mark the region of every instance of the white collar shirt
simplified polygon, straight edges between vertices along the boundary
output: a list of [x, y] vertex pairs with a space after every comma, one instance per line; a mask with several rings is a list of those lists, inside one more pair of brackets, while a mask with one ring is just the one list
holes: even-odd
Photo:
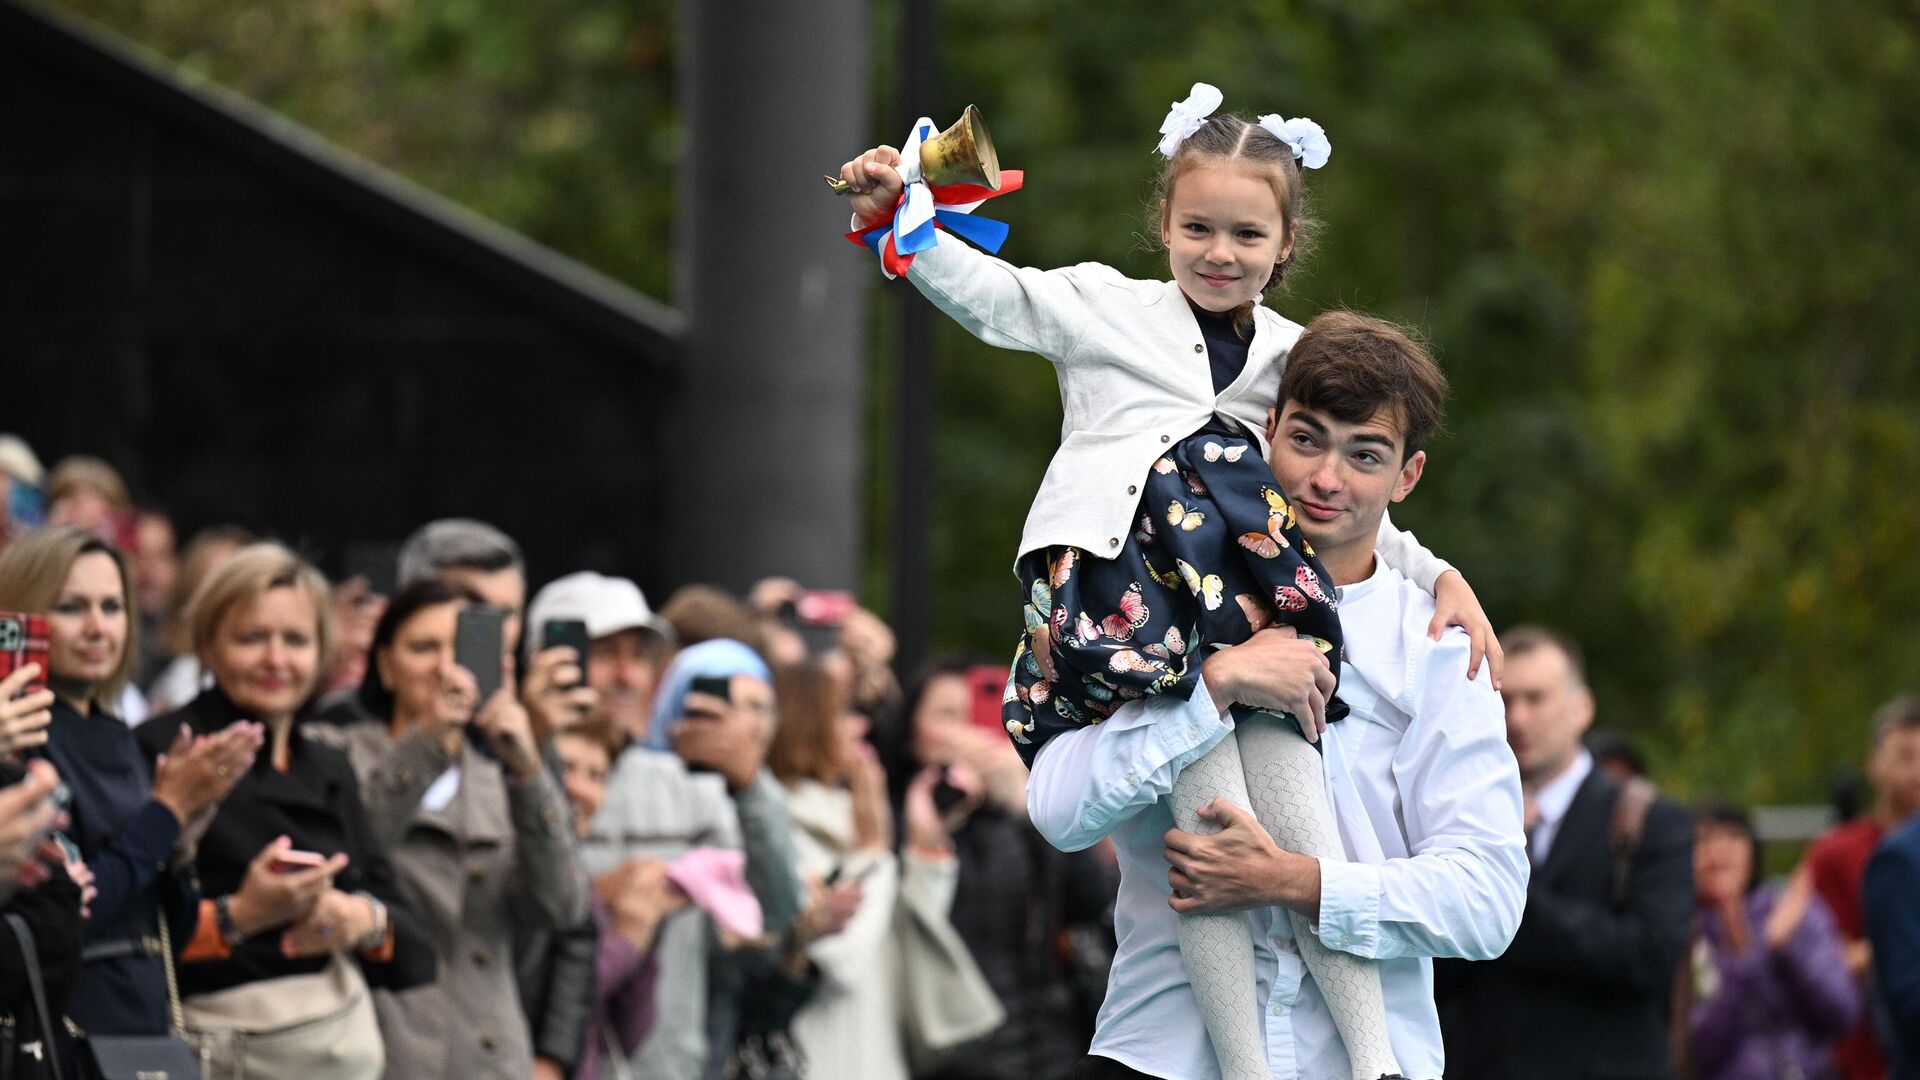
[[1559, 775], [1541, 787], [1535, 796], [1538, 817], [1529, 841], [1530, 856], [1534, 865], [1544, 865], [1559, 827], [1570, 807], [1575, 796], [1593, 770], [1594, 763], [1591, 753], [1583, 748], [1578, 753], [1573, 762]]
[[[1324, 738], [1327, 788], [1348, 862], [1322, 861], [1321, 915], [1315, 932], [1327, 946], [1379, 961], [1392, 1045], [1407, 1076], [1438, 1077], [1444, 1064], [1429, 958], [1444, 955], [1486, 960], [1502, 954], [1519, 925], [1530, 870], [1522, 834], [1519, 772], [1506, 741], [1502, 703], [1486, 678], [1466, 680], [1469, 640], [1455, 629], [1433, 643], [1425, 634], [1433, 599], [1378, 559], [1373, 576], [1339, 591], [1346, 655], [1339, 694], [1352, 710]], [[1162, 837], [1174, 825], [1166, 796], [1179, 769], [1207, 751], [1232, 730], [1233, 720], [1216, 712], [1203, 685], [1185, 702], [1169, 694], [1131, 703], [1105, 723], [1062, 733], [1043, 747], [1030, 776], [1028, 809], [1036, 826], [1056, 847], [1079, 851], [1110, 835], [1122, 870], [1115, 917], [1118, 947], [1091, 1051], [1152, 1075], [1207, 1080], [1221, 1075], [1178, 950], [1178, 915], [1171, 910]], [[1255, 972], [1269, 1064], [1275, 1080], [1350, 1076], [1349, 1059], [1279, 909], [1248, 912], [1254, 931]]]

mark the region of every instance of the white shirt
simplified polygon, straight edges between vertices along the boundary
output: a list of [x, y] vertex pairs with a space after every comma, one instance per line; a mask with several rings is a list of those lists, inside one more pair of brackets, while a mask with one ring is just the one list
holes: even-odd
[[[1339, 589], [1346, 655], [1339, 694], [1352, 711], [1323, 737], [1329, 797], [1349, 863], [1323, 860], [1319, 937], [1328, 947], [1379, 960], [1391, 1042], [1407, 1076], [1438, 1077], [1445, 1064], [1430, 972], [1434, 955], [1488, 959], [1502, 954], [1520, 924], [1529, 876], [1517, 764], [1506, 742], [1503, 705], [1487, 678], [1467, 681], [1468, 637], [1450, 629], [1437, 644], [1425, 636], [1433, 599], [1380, 559], [1367, 581]], [[1111, 835], [1122, 874], [1116, 909], [1117, 952], [1091, 1050], [1153, 1075], [1208, 1080], [1220, 1074], [1179, 954], [1177, 914], [1171, 910], [1162, 836], [1174, 825], [1166, 796], [1178, 771], [1231, 732], [1233, 720], [1216, 712], [1204, 685], [1186, 702], [1167, 694], [1128, 704], [1112, 720], [1054, 736], [1036, 760], [1029, 783], [1029, 814], [1043, 835], [1062, 850], [1081, 850]], [[1276, 1080], [1350, 1076], [1346, 1051], [1278, 908], [1253, 912], [1255, 966], [1269, 1061]]]
[[1534, 866], [1544, 865], [1558, 829], [1580, 787], [1592, 771], [1594, 763], [1591, 753], [1583, 747], [1571, 764], [1558, 776], [1541, 787], [1535, 796], [1538, 817], [1530, 840], [1530, 854]]
[[[1303, 327], [1258, 304], [1245, 368], [1230, 386], [1216, 395], [1200, 324], [1176, 282], [1135, 280], [1104, 264], [1088, 263], [1051, 270], [1018, 267], [977, 250], [944, 231], [934, 248], [916, 255], [907, 277], [929, 300], [979, 339], [996, 347], [1038, 353], [1055, 365], [1063, 407], [1062, 442], [1049, 465], [1023, 527], [1019, 555], [1052, 546], [1076, 546], [1100, 558], [1113, 558], [1135, 526], [1140, 486], [1153, 463], [1169, 446], [1204, 427], [1217, 413], [1248, 428], [1264, 459], [1267, 411], [1277, 404], [1281, 370]], [[1428, 590], [1450, 567], [1383, 519], [1378, 548], [1392, 564]]]

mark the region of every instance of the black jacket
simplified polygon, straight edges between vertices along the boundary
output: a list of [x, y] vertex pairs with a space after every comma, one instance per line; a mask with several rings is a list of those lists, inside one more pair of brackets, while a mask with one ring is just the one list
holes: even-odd
[[181, 825], [169, 810], [152, 800], [149, 766], [133, 736], [120, 719], [97, 708], [83, 716], [62, 700], [54, 703], [48, 741], [40, 752], [57, 767], [71, 794], [68, 833], [94, 875], [97, 891], [84, 932], [85, 961], [69, 998], [67, 1015], [89, 1034], [163, 1034], [170, 1023], [164, 968], [155, 947], [161, 912], [165, 911], [175, 953], [185, 948], [196, 924], [199, 890], [190, 867], [176, 872], [169, 867]]
[[1435, 973], [1449, 1077], [1488, 1080], [1553, 1077], [1557, 1080], [1667, 1080], [1673, 1076], [1668, 1022], [1673, 976], [1686, 948], [1694, 907], [1691, 821], [1684, 810], [1664, 798], [1653, 803], [1633, 858], [1626, 902], [1615, 907], [1608, 833], [1620, 787], [1596, 769], [1579, 788], [1552, 842], [1545, 865], [1535, 867], [1521, 926], [1504, 956], [1490, 961], [1436, 960]]
[[586, 1028], [595, 1004], [595, 983], [598, 955], [598, 929], [591, 918], [579, 926], [559, 931], [516, 925], [513, 944], [516, 977], [522, 1006], [527, 1015], [534, 1056], [554, 1060], [570, 1074], [578, 1064], [584, 1048]]
[[[361, 961], [370, 986], [397, 990], [433, 981], [436, 963], [431, 945], [397, 887], [388, 859], [373, 843], [354, 772], [343, 753], [303, 735], [297, 720], [290, 739], [288, 770], [275, 769], [269, 747], [264, 745], [254, 764], [221, 805], [198, 848], [196, 867], [206, 897], [217, 897], [237, 891], [257, 853], [279, 836], [289, 836], [295, 849], [327, 855], [345, 852], [350, 861], [335, 879], [335, 887], [346, 892], [366, 891], [386, 904], [394, 931], [395, 950], [389, 962]], [[207, 993], [258, 980], [321, 971], [327, 957], [290, 959], [280, 954], [278, 930], [268, 930], [241, 943], [227, 959], [184, 964], [178, 969], [182, 994]], [[143, 724], [135, 734], [149, 758], [165, 751], [184, 722], [196, 736], [214, 733], [245, 717], [219, 690], [207, 690], [181, 709]]]

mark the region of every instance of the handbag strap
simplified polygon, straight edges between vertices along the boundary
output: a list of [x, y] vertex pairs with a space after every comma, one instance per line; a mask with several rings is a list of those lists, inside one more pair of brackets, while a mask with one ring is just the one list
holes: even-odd
[[173, 950], [171, 946], [169, 920], [163, 904], [158, 917], [158, 926], [162, 960], [168, 999], [170, 1021], [175, 1035], [184, 1038], [186, 1030], [184, 1011], [178, 988]]
[[53, 1080], [62, 1080], [59, 1059], [54, 1037], [55, 1030], [45, 994], [41, 969], [31, 932], [24, 919], [16, 913], [9, 913], [4, 917], [18, 942], [41, 1032], [43, 1056]]

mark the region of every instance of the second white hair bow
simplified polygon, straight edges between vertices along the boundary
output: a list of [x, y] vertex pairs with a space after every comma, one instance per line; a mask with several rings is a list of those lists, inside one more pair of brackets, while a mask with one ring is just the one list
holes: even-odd
[[1159, 129], [1162, 136], [1157, 148], [1162, 156], [1171, 157], [1183, 141], [1200, 128], [1211, 114], [1222, 104], [1223, 96], [1219, 89], [1209, 84], [1196, 82], [1192, 87], [1189, 96], [1183, 101], [1173, 104]]
[[1268, 114], [1258, 118], [1258, 125], [1292, 148], [1295, 157], [1304, 168], [1315, 169], [1322, 167], [1330, 157], [1331, 145], [1322, 127], [1314, 121], [1305, 117], [1285, 119], [1278, 114]]

